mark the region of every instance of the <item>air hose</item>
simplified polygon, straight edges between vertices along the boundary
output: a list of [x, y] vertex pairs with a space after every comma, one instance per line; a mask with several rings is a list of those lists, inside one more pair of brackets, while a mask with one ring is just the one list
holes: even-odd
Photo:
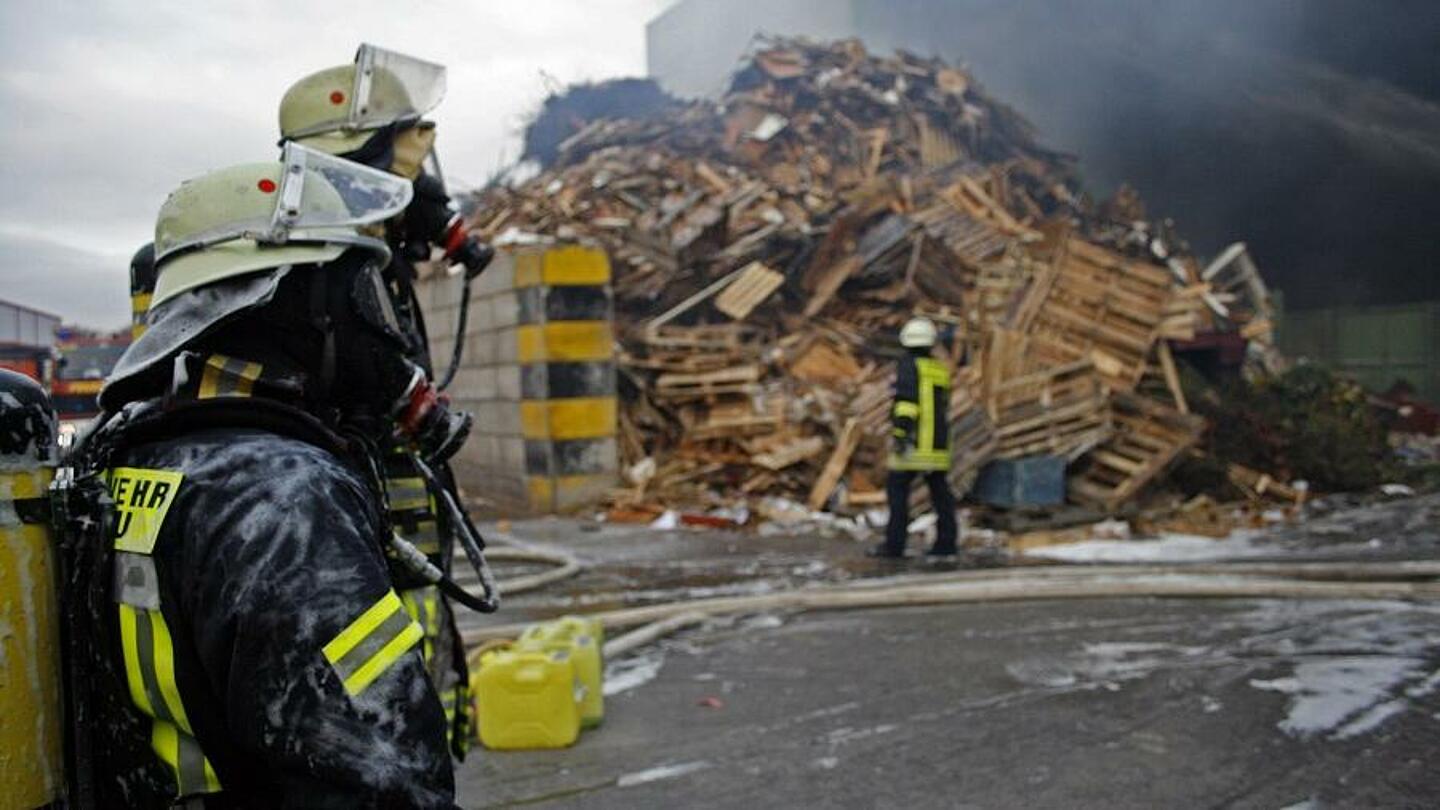
[[[429, 570], [420, 568], [417, 572], [439, 586], [444, 593], [467, 607], [482, 613], [492, 613], [499, 608], [500, 594], [493, 574], [484, 555], [485, 543], [472, 521], [459, 505], [450, 489], [441, 485], [434, 473], [416, 453], [412, 459], [432, 491], [438, 493], [452, 523], [456, 526], [461, 545], [481, 584], [483, 595], [479, 597], [471, 594], [434, 566], [413, 546], [400, 539], [400, 543], [408, 545], [425, 565], [439, 575], [439, 579], [430, 579]], [[395, 543], [397, 537], [392, 540], [392, 545], [409, 561], [410, 555]]]

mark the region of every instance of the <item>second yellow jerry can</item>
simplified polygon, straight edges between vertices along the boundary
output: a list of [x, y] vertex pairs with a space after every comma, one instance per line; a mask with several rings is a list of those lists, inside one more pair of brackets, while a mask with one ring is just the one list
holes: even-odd
[[493, 650], [481, 655], [479, 670], [473, 680], [480, 740], [488, 748], [496, 750], [559, 748], [573, 744], [580, 734], [580, 714], [575, 688], [576, 677], [573, 661], [568, 651], [560, 649], [527, 649], [512, 647]]
[[604, 716], [603, 681], [603, 658], [601, 649], [603, 642], [603, 627], [597, 620], [576, 616], [566, 616], [559, 619], [532, 625], [521, 636], [516, 645], [522, 648], [546, 650], [565, 650], [570, 653], [579, 683], [580, 711], [583, 726], [589, 728], [600, 725]]

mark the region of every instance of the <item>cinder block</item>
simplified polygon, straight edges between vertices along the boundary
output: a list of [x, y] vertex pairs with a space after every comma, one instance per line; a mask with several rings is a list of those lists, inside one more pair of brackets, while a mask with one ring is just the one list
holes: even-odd
[[432, 361], [438, 366], [436, 374], [443, 373], [442, 369], [447, 368], [449, 360], [453, 351], [453, 339], [447, 335], [440, 337], [433, 337], [429, 345]]
[[453, 336], [454, 324], [454, 308], [439, 306], [428, 306], [422, 308], [430, 339]]
[[514, 264], [513, 257], [506, 251], [500, 250], [491, 264], [473, 283], [474, 290], [480, 294], [487, 294], [499, 291], [512, 289], [514, 282]]
[[496, 423], [497, 427], [495, 432], [507, 436], [512, 436], [523, 443], [522, 434], [520, 407], [518, 402], [504, 401], [495, 401]]
[[468, 366], [487, 366], [495, 364], [497, 349], [495, 332], [481, 332], [467, 337], [464, 361]]
[[492, 300], [493, 308], [493, 323], [496, 328], [501, 328], [514, 326], [519, 323], [519, 302], [515, 291], [506, 291], [497, 294]]
[[521, 387], [521, 369], [519, 365], [510, 365], [496, 366], [496, 397], [503, 400], [518, 401], [522, 398]]
[[436, 292], [435, 280], [431, 278], [418, 281], [415, 285], [415, 292], [416, 298], [422, 310], [427, 312], [434, 308], [435, 303], [434, 299]]
[[501, 365], [517, 363], [519, 354], [518, 345], [518, 328], [511, 327], [494, 332], [496, 349], [494, 357], [494, 362]]
[[503, 434], [501, 423], [502, 418], [499, 414], [499, 409], [503, 403], [496, 401], [473, 401], [472, 411], [475, 416], [475, 430], [491, 435]]
[[496, 369], [492, 366], [463, 368], [458, 374], [452, 388], [458, 396], [483, 402], [497, 399], [496, 392]]
[[523, 474], [525, 466], [525, 441], [518, 436], [513, 438], [500, 438], [500, 455], [502, 464], [506, 469], [511, 470], [518, 474]]
[[[457, 307], [460, 302], [463, 291], [463, 277], [459, 274], [452, 276], [441, 272], [433, 281], [435, 289], [434, 295], [436, 307]], [[472, 297], [474, 292], [472, 288]]]
[[486, 332], [494, 329], [494, 323], [491, 300], [487, 297], [472, 298], [467, 318], [466, 331], [467, 336]]

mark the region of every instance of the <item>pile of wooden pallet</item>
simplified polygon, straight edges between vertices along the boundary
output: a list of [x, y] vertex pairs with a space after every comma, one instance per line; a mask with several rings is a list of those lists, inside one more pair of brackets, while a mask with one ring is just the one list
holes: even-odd
[[1061, 456], [1070, 464], [1072, 498], [1112, 511], [1136, 497], [1196, 441], [1204, 425], [1188, 411], [1167, 343], [1210, 330], [1242, 331], [1256, 340], [1268, 337], [1269, 295], [1242, 247], [1202, 265], [1164, 223], [1148, 223], [1133, 191], [1095, 205], [1079, 190], [1070, 157], [1042, 148], [1027, 123], [959, 68], [909, 55], [875, 56], [853, 40], [829, 44], [775, 38], [756, 45], [722, 100], [671, 107], [657, 117], [579, 122], [552, 165], [523, 185], [490, 187], [479, 195], [473, 227], [494, 241], [579, 241], [604, 247], [613, 258], [622, 403], [618, 441], [629, 485], [614, 495], [631, 512], [668, 506], [708, 508], [779, 495], [814, 509], [862, 508], [880, 502], [890, 431], [891, 389], [899, 326], [917, 313], [935, 319], [944, 335], [936, 354], [953, 368], [953, 477], [960, 487], [987, 461], [1041, 454]]

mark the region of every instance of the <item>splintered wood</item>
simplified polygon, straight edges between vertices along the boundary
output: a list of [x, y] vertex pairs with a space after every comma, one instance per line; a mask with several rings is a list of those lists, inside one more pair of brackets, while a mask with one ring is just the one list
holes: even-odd
[[[621, 405], [617, 441], [623, 468], [650, 472], [615, 499], [628, 509], [714, 508], [781, 498], [795, 507], [857, 509], [883, 502], [896, 362], [905, 356], [896, 337], [905, 320], [922, 313], [941, 326], [936, 356], [952, 368], [951, 479], [962, 490], [987, 461], [1058, 455], [1069, 464], [1072, 500], [1115, 511], [1141, 494], [1199, 434], [1169, 344], [1224, 330], [1268, 341], [1273, 315], [1269, 292], [1242, 244], [1206, 264], [1193, 255], [1168, 221], [1149, 222], [1137, 193], [1125, 186], [1109, 201], [1090, 201], [1079, 187], [1072, 158], [1040, 146], [1029, 124], [959, 68], [907, 54], [873, 56], [856, 40], [824, 44], [795, 39], [760, 38], [720, 102], [677, 103], [662, 115], [580, 121], [542, 174], [517, 186], [491, 185], [478, 196], [476, 231], [501, 243], [580, 242], [606, 249], [611, 259]], [[1275, 483], [1232, 470], [1236, 485], [1274, 494]]]
[[1069, 481], [1070, 496], [1077, 501], [1113, 511], [1136, 494], [1198, 440], [1204, 428], [1204, 420], [1192, 415], [1187, 415], [1152, 400], [1129, 394], [1116, 394], [1112, 401], [1116, 430], [1112, 438], [1090, 453], [1084, 466]]

